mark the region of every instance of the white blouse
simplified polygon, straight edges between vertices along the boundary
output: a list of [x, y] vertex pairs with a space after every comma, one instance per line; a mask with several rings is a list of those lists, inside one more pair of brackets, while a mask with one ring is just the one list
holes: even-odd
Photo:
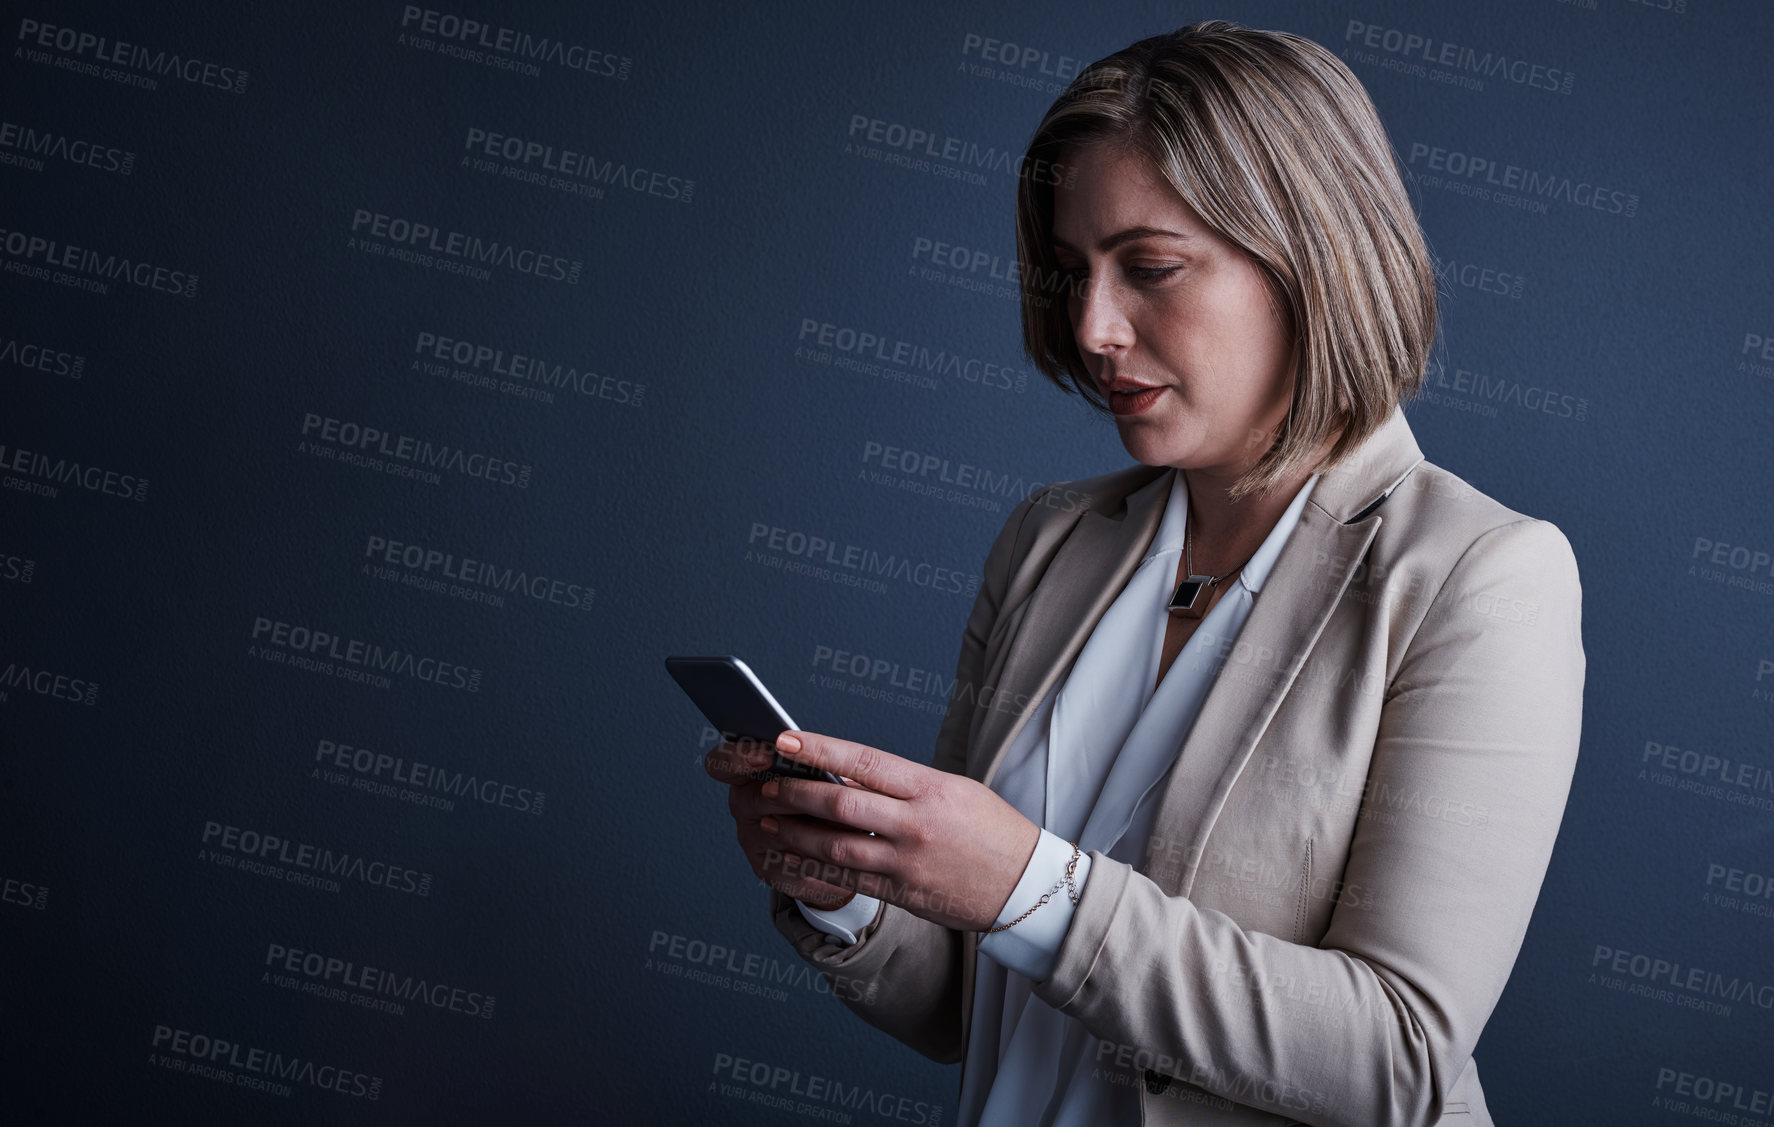
[[[996, 923], [1002, 924], [1021, 914], [1061, 878], [1075, 841], [1082, 852], [1073, 881], [1082, 892], [1093, 850], [1135, 866], [1140, 866], [1167, 775], [1270, 570], [1297, 521], [1319, 475], [1307, 479], [1257, 551], [1186, 642], [1163, 679], [1155, 686], [1184, 532], [1188, 498], [1184, 475], [1178, 472], [1155, 538], [1138, 568], [1092, 632], [1069, 670], [1040, 702], [1009, 748], [991, 788], [1042, 830], [1037, 847]], [[1138, 1089], [1107, 1081], [1096, 1065], [1097, 1041], [1080, 1022], [1049, 1007], [1030, 988], [1050, 974], [1075, 908], [1063, 890], [1019, 925], [979, 940], [971, 1027], [958, 1127], [1071, 1127], [1140, 1123]], [[799, 905], [802, 914], [841, 943], [851, 944], [879, 911], [880, 901], [859, 894], [841, 908], [827, 913]]]

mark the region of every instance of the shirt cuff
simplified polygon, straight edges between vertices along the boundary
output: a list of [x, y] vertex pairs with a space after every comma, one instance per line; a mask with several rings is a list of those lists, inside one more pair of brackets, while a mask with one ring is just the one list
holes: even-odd
[[[981, 937], [977, 950], [1011, 971], [1016, 971], [1036, 983], [1049, 978], [1076, 908], [1064, 885], [1044, 905], [1010, 929]], [[1073, 844], [1043, 828], [1039, 840], [1022, 876], [993, 926], [1000, 926], [1020, 916], [1061, 880], [1073, 853]], [[1091, 861], [1088, 853], [1081, 852], [1072, 879], [1081, 896]]]
[[822, 928], [833, 942], [853, 945], [858, 942], [857, 935], [875, 920], [882, 902], [876, 898], [857, 893], [851, 900], [839, 908], [827, 911], [814, 909], [797, 899], [795, 902], [803, 916], [810, 922]]

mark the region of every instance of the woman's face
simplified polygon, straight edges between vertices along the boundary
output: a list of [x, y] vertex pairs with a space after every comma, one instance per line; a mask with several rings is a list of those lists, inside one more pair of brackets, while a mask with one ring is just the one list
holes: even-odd
[[1126, 449], [1139, 463], [1207, 470], [1235, 477], [1257, 461], [1286, 415], [1293, 384], [1292, 335], [1272, 300], [1261, 269], [1238, 249], [1208, 229], [1195, 212], [1142, 158], [1097, 142], [1074, 156], [1078, 172], [1071, 188], [1057, 187], [1052, 237], [1060, 267], [1070, 277], [1069, 316], [1084, 363], [1116, 413], [1117, 426]]

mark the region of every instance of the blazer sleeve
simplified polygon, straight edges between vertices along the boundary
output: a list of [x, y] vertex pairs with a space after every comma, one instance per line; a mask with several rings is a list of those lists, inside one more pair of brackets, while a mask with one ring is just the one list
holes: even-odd
[[[1490, 529], [1471, 544], [1448, 575], [1411, 640], [1386, 695], [1343, 881], [1375, 891], [1376, 904], [1338, 905], [1317, 948], [1243, 929], [1228, 916], [1171, 896], [1128, 864], [1093, 853], [1093, 869], [1051, 977], [1033, 989], [1107, 1042], [1132, 1047], [1131, 1059], [1225, 1097], [1317, 1126], [1388, 1127], [1435, 1123], [1504, 987], [1528, 926], [1563, 814], [1578, 751], [1585, 673], [1578, 569], [1567, 539], [1553, 524], [1529, 518]], [[1484, 817], [1441, 818], [1369, 807], [1399, 793], [1484, 811]]]
[[[862, 1019], [941, 1064], [963, 1061], [966, 1049], [962, 1036], [962, 933], [922, 918], [886, 901], [873, 922], [862, 930], [855, 945], [836, 944], [800, 913], [792, 898], [772, 888], [768, 900], [772, 922], [804, 959], [818, 967], [832, 980], [833, 993]], [[979, 589], [963, 633], [954, 684], [940, 729], [932, 767], [963, 774], [974, 707], [987, 667], [985, 649], [1009, 584], [1020, 531], [1029, 512], [1054, 485], [1030, 493], [1011, 511], [988, 552]]]

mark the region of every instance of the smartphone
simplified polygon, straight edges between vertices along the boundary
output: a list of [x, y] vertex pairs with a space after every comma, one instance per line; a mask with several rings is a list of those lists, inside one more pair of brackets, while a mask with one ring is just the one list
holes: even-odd
[[[697, 656], [668, 656], [664, 662], [669, 673], [725, 741], [751, 740], [773, 747], [776, 736], [785, 730], [799, 728], [752, 670], [740, 659], [731, 655]], [[760, 782], [780, 775], [843, 784], [838, 775], [785, 757], [778, 753], [771, 767], [752, 773]]]

